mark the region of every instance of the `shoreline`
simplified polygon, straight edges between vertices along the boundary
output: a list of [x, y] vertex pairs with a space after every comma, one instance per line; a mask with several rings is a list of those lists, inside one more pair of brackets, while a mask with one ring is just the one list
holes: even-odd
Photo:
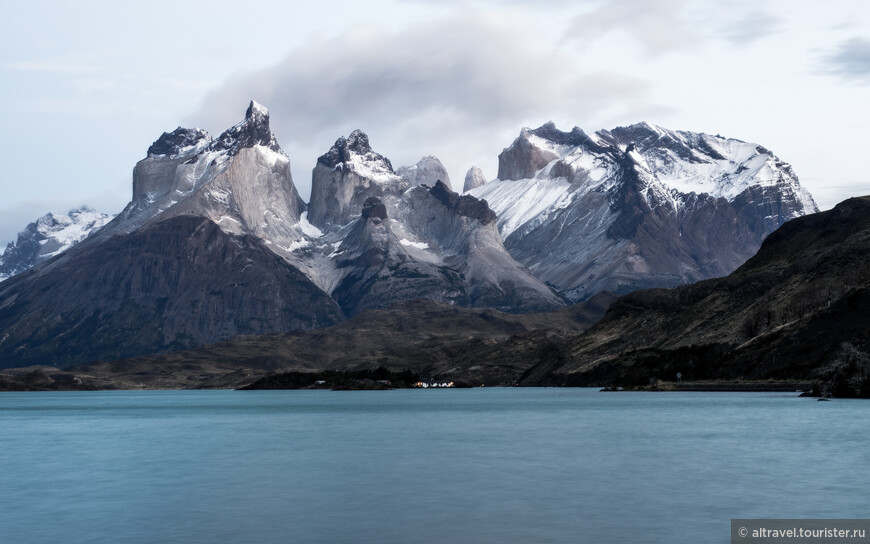
[[812, 392], [816, 383], [805, 381], [782, 381], [778, 382], [764, 381], [732, 381], [730, 382], [660, 382], [646, 386], [629, 387], [625, 388], [608, 386], [601, 389], [602, 392], [623, 392], [628, 391], [639, 392], [643, 391], [650, 392], [799, 392], [807, 396]]

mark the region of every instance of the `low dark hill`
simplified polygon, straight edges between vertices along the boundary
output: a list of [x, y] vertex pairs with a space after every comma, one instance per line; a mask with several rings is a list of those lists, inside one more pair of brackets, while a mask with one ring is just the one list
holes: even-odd
[[40, 365], [58, 367], [190, 348], [244, 334], [260, 334], [297, 328], [312, 328], [332, 325], [344, 317], [334, 301], [301, 273], [271, 252], [257, 238], [229, 236], [211, 221], [199, 217], [181, 216], [149, 225], [131, 234], [113, 237], [98, 244], [82, 244], [60, 256], [0, 284], [0, 368]]
[[402, 302], [385, 309], [368, 310], [346, 321], [325, 329], [238, 337], [231, 340], [185, 351], [90, 364], [69, 369], [70, 373], [82, 379], [85, 385], [102, 388], [125, 387], [168, 388], [240, 387], [251, 383], [269, 372], [293, 370], [308, 371], [373, 369], [381, 366], [396, 370], [409, 369], [425, 378], [447, 379], [475, 384], [506, 385], [517, 383], [533, 361], [539, 360], [541, 354], [556, 353], [569, 337], [585, 329], [602, 317], [615, 297], [602, 293], [584, 303], [541, 314], [510, 314], [490, 309], [469, 309], [442, 304], [426, 299]]
[[832, 210], [794, 219], [770, 235], [755, 256], [729, 276], [673, 289], [655, 289], [635, 292], [618, 299], [599, 323], [567, 344], [559, 360], [541, 361], [528, 374], [530, 381], [559, 384], [640, 386], [659, 380], [673, 381], [679, 371], [685, 380], [787, 379], [820, 381], [825, 392], [841, 396], [870, 396], [870, 264], [870, 196], [845, 200]]

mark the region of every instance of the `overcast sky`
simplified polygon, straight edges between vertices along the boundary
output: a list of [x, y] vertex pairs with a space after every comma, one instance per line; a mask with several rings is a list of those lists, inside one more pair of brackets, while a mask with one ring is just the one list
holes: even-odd
[[0, 159], [0, 242], [7, 243], [29, 222], [49, 211], [63, 212], [82, 203], [115, 214], [130, 200], [132, 168], [159, 134], [179, 126], [200, 126], [215, 135], [242, 119], [250, 98], [270, 108], [273, 132], [290, 157], [293, 179], [307, 201], [314, 162], [339, 137], [359, 128], [367, 133], [375, 150], [390, 158], [395, 168], [434, 154], [446, 165], [455, 188], [460, 188], [466, 171], [476, 163], [491, 180], [497, 173], [497, 155], [526, 126], [535, 127], [552, 120], [565, 131], [576, 125], [588, 132], [647, 120], [671, 129], [705, 132], [760, 143], [791, 164], [823, 210], [850, 196], [870, 193], [865, 155], [870, 114], [870, 5], [865, 0], [795, 1], [588, 0], [514, 1], [387, 0], [311, 2], [273, 1], [122, 2], [97, 0], [81, 3], [54, 1], [17, 2], [4, 6], [0, 27]]

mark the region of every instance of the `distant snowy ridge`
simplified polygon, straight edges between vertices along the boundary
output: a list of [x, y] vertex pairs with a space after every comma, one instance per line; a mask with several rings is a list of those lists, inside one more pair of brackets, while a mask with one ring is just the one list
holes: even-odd
[[115, 216], [98, 212], [88, 207], [84, 206], [70, 211], [65, 215], [49, 213], [29, 224], [19, 234], [16, 242], [10, 242], [0, 258], [0, 282], [54, 256], [62, 253], [83, 240], [109, 222]]
[[574, 300], [582, 300], [604, 289], [619, 293], [645, 287], [669, 286], [729, 273], [757, 250], [765, 236], [789, 219], [819, 211], [810, 194], [799, 182], [791, 166], [760, 145], [723, 137], [668, 129], [645, 123], [587, 134], [578, 127], [564, 133], [550, 122], [536, 129], [524, 128], [517, 139], [500, 154], [498, 179], [470, 189], [469, 194], [486, 201], [498, 216], [498, 225], [508, 251], [538, 277]]
[[679, 208], [693, 195], [705, 194], [715, 198], [722, 197], [731, 202], [749, 187], [770, 187], [787, 188], [795, 195], [797, 204], [791, 218], [819, 211], [808, 190], [801, 186], [791, 166], [760, 145], [735, 139], [690, 132], [669, 130], [649, 123], [641, 123], [608, 131], [601, 130], [589, 136], [577, 127], [570, 133], [561, 133], [551, 122], [537, 129], [523, 129], [519, 140], [525, 140], [543, 161], [530, 177], [516, 176], [516, 169], [500, 170], [500, 175], [508, 175], [491, 184], [472, 189], [475, 196], [486, 199], [499, 216], [499, 223], [503, 236], [507, 237], [518, 227], [550, 210], [561, 209], [586, 192], [611, 190], [619, 181], [620, 161], [625, 157], [631, 158], [635, 168], [647, 178], [648, 190], [670, 200], [673, 207]]
[[611, 131], [599, 131], [594, 136], [604, 144], [610, 144], [628, 150], [634, 143], [634, 149], [628, 153], [645, 170], [675, 194], [684, 195], [705, 193], [713, 197], [723, 197], [732, 202], [740, 193], [751, 187], [780, 187], [785, 185], [794, 190], [801, 207], [795, 210], [798, 215], [817, 212], [818, 208], [809, 192], [799, 184], [798, 179], [791, 166], [760, 145], [731, 138], [684, 131], [672, 131], [646, 122], [626, 127], [620, 127]]

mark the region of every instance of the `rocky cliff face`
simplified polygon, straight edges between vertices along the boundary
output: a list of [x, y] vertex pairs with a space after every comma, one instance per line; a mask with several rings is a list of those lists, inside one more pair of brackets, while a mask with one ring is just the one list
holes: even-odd
[[583, 300], [603, 290], [622, 293], [641, 288], [675, 285], [728, 274], [752, 255], [770, 232], [789, 219], [818, 210], [810, 195], [799, 183], [790, 166], [762, 147], [742, 141], [695, 133], [671, 131], [645, 123], [588, 135], [578, 128], [565, 133], [548, 124], [534, 130], [527, 129], [499, 156], [499, 179], [470, 192], [486, 200], [498, 215], [499, 226], [509, 252], [541, 279], [573, 300]]
[[469, 196], [459, 196], [437, 179], [432, 186], [418, 185], [419, 176], [410, 181], [393, 173], [388, 159], [372, 150], [365, 134], [357, 130], [348, 139], [340, 138], [329, 152], [320, 158], [313, 174], [312, 200], [309, 206], [310, 221], [322, 230], [319, 237], [293, 255], [314, 281], [333, 296], [349, 316], [368, 308], [383, 307], [397, 301], [423, 297], [446, 303], [471, 307], [490, 306], [508, 311], [526, 311], [559, 307], [564, 302], [510, 257], [503, 245], [496, 226], [495, 215], [484, 202]]
[[87, 207], [72, 210], [65, 215], [57, 215], [49, 213], [29, 224], [19, 234], [16, 242], [10, 242], [0, 258], [0, 282], [50, 258], [60, 254], [86, 238], [109, 222], [113, 216], [95, 211]]
[[101, 240], [115, 234], [132, 232], [152, 220], [184, 215], [196, 215], [208, 218], [228, 233], [238, 235], [249, 234], [280, 247], [290, 247], [304, 238], [303, 227], [298, 224], [305, 208], [291, 177], [289, 160], [278, 145], [269, 127], [268, 110], [253, 101], [248, 108], [244, 120], [213, 139], [204, 130], [179, 128], [171, 133], [164, 133], [149, 149], [148, 156], [134, 167], [132, 201], [100, 235]]
[[338, 248], [335, 263], [342, 277], [332, 294], [349, 316], [365, 309], [383, 307], [399, 301], [422, 297], [449, 304], [468, 307], [490, 307], [513, 312], [552, 309], [564, 304], [549, 288], [539, 282], [509, 256], [502, 243], [495, 222], [495, 215], [484, 202], [452, 192], [441, 182], [431, 188], [415, 187], [386, 205], [374, 197], [367, 201], [362, 213]]
[[353, 218], [358, 217], [366, 200], [372, 197], [382, 198], [388, 195], [399, 195], [409, 188], [412, 184], [395, 173], [389, 160], [372, 150], [367, 135], [359, 130], [355, 130], [348, 138], [340, 137], [328, 152], [319, 158], [312, 174], [312, 190], [308, 213], [308, 220], [319, 229], [330, 229], [347, 225]]

